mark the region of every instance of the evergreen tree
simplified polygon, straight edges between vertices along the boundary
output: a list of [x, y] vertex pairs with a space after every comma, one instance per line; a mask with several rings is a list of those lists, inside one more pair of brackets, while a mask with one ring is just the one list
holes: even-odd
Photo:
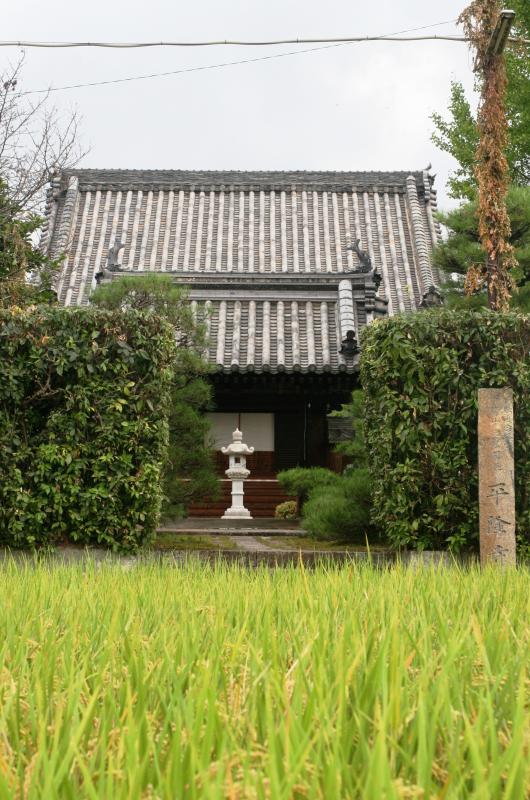
[[[469, 298], [463, 296], [461, 276], [465, 275], [469, 264], [483, 262], [486, 256], [480, 242], [477, 227], [477, 203], [474, 199], [449, 212], [439, 215], [440, 220], [448, 229], [448, 238], [436, 247], [433, 254], [434, 262], [446, 276], [446, 299], [449, 306], [456, 307], [483, 307], [486, 303], [485, 291]], [[516, 285], [512, 300], [512, 306], [530, 310], [528, 302], [530, 298], [530, 188], [512, 186], [508, 192], [507, 205], [511, 223], [511, 241], [519, 266], [511, 272]]]
[[335, 446], [335, 451], [349, 457], [353, 468], [365, 468], [367, 465], [367, 456], [363, 422], [364, 412], [364, 395], [361, 389], [353, 391], [350, 403], [344, 404], [339, 411], [334, 412], [334, 416], [341, 417], [349, 420], [352, 426], [351, 437], [348, 441], [341, 442]]
[[170, 437], [167, 461], [164, 474], [164, 487], [165, 501], [162, 514], [167, 518], [181, 515], [186, 504], [206, 496], [214, 496], [218, 490], [211, 450], [208, 439], [209, 425], [204, 413], [211, 405], [212, 400], [210, 384], [205, 380], [209, 368], [203, 357], [205, 342], [204, 326], [195, 322], [185, 290], [173, 282], [170, 276], [154, 275], [122, 277], [98, 288], [92, 296], [91, 302], [101, 308], [133, 308], [162, 316], [174, 327], [178, 345], [173, 377], [173, 399], [169, 422]]

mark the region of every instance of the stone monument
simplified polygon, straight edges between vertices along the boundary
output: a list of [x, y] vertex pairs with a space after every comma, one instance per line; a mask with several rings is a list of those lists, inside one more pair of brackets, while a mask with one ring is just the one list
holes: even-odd
[[514, 462], [513, 397], [512, 388], [495, 389], [485, 388], [478, 390], [478, 408], [479, 511], [480, 517], [480, 547], [481, 563], [497, 562], [503, 565], [514, 565], [516, 560], [515, 519]]
[[232, 504], [230, 508], [226, 509], [222, 519], [246, 519], [251, 518], [250, 511], [244, 507], [243, 497], [244, 499], [244, 480], [248, 478], [250, 472], [246, 467], [246, 456], [254, 453], [254, 447], [248, 447], [242, 440], [242, 433], [237, 427], [232, 435], [233, 439], [231, 444], [226, 447], [221, 447], [222, 453], [229, 456], [229, 467], [225, 472], [226, 476], [232, 480], [232, 488], [231, 492]]

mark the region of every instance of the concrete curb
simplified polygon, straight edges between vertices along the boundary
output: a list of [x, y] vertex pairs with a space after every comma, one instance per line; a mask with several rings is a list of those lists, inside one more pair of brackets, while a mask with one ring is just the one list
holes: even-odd
[[83, 563], [92, 563], [98, 566], [102, 564], [118, 564], [127, 568], [144, 563], [156, 563], [166, 562], [178, 564], [195, 561], [238, 563], [251, 566], [262, 564], [279, 566], [298, 563], [311, 564], [326, 562], [334, 562], [371, 561], [375, 564], [392, 562], [394, 557], [389, 554], [378, 553], [369, 555], [366, 551], [314, 551], [267, 549], [251, 550], [150, 550], [134, 555], [121, 555], [99, 548], [61, 548], [54, 551], [39, 553], [28, 551], [8, 550], [4, 549], [0, 550], [0, 565], [11, 560], [19, 564], [52, 563], [60, 565]]
[[11, 560], [20, 565], [32, 565], [36, 563], [48, 563], [60, 565], [77, 564], [92, 564], [99, 567], [103, 564], [118, 564], [124, 569], [130, 569], [137, 565], [149, 563], [170, 563], [176, 566], [198, 561], [216, 564], [221, 562], [251, 567], [264, 566], [280, 567], [298, 564], [311, 567], [320, 564], [347, 564], [355, 562], [370, 563], [378, 567], [401, 564], [414, 569], [425, 567], [465, 567], [477, 562], [476, 556], [457, 558], [445, 552], [425, 551], [421, 553], [411, 552], [398, 554], [393, 552], [339, 551], [314, 550], [316, 551], [265, 549], [259, 550], [150, 550], [134, 555], [120, 555], [101, 548], [83, 548], [65, 547], [53, 551], [37, 553], [0, 548], [0, 566], [7, 563]]

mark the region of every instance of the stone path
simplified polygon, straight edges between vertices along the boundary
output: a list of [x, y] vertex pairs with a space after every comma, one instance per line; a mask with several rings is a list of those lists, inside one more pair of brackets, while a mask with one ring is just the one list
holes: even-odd
[[305, 532], [298, 521], [282, 520], [274, 518], [263, 518], [239, 520], [225, 520], [217, 518], [195, 517], [172, 521], [167, 521], [158, 528], [159, 532], [172, 532], [187, 535], [228, 535], [232, 537], [249, 536], [304, 536]]
[[229, 538], [235, 543], [237, 549], [247, 552], [270, 552], [274, 553], [283, 552], [289, 552], [282, 548], [272, 547], [265, 543], [258, 540], [255, 536], [245, 535], [237, 535]]

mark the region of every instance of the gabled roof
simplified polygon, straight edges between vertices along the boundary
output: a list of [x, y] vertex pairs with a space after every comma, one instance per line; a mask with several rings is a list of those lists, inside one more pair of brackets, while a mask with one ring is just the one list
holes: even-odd
[[[53, 257], [65, 253], [64, 266], [57, 286], [59, 299], [67, 305], [87, 303], [98, 276], [105, 271], [110, 259], [121, 271], [135, 274], [150, 271], [170, 272], [176, 280], [190, 286], [190, 297], [199, 312], [206, 302], [210, 310], [210, 360], [222, 370], [301, 370], [334, 371], [355, 369], [354, 358], [339, 351], [349, 329], [355, 331], [379, 314], [416, 310], [430, 286], [439, 284], [430, 252], [440, 233], [433, 214], [437, 201], [428, 172], [278, 172], [115, 170], [69, 170], [58, 176], [50, 188], [43, 246]], [[378, 291], [373, 274], [362, 274], [358, 255], [346, 246], [357, 238], [383, 282]], [[119, 243], [125, 243], [117, 256], [110, 249]]]

